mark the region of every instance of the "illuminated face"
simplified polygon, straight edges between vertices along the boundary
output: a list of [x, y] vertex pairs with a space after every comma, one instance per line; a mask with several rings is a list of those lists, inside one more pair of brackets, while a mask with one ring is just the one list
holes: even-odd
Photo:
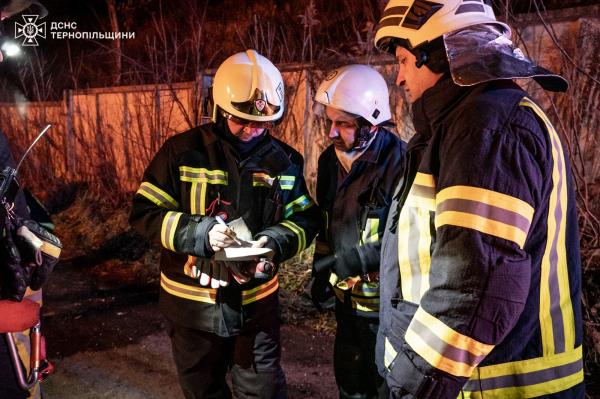
[[344, 112], [331, 107], [326, 107], [326, 114], [330, 124], [329, 137], [333, 143], [336, 149], [346, 152], [347, 151], [351, 151], [357, 138], [358, 126], [356, 120]]
[[396, 57], [398, 60], [400, 68], [398, 74], [396, 84], [399, 86], [403, 86], [407, 95], [407, 101], [411, 104], [421, 97], [424, 91], [433, 86], [443, 74], [437, 74], [433, 72], [425, 66], [417, 69], [416, 62], [416, 57], [404, 47], [398, 46], [396, 50]]
[[265, 130], [264, 128], [253, 128], [241, 125], [234, 122], [230, 120], [227, 120], [228, 125], [231, 133], [241, 140], [246, 142], [251, 140], [261, 135]]

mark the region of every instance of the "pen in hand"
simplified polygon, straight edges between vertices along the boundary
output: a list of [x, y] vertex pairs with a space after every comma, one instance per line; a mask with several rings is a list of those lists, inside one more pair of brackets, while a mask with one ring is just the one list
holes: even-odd
[[[229, 227], [221, 217], [217, 215], [215, 218], [219, 224]], [[232, 237], [235, 242], [239, 245], [242, 245], [240, 241], [236, 238]], [[232, 230], [233, 232], [233, 229]]]

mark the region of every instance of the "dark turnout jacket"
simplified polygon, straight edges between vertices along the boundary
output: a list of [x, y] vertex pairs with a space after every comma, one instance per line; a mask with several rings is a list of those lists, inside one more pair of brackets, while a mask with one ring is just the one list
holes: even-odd
[[396, 397], [439, 398], [532, 398], [557, 393], [553, 398], [583, 398], [581, 295], [579, 240], [575, 198], [568, 156], [556, 131], [544, 113], [528, 94], [511, 81], [498, 81], [460, 88], [450, 79], [444, 77], [412, 105], [416, 133], [407, 145], [407, 167], [402, 184], [394, 198], [382, 248], [381, 325], [378, 338], [377, 357], [379, 367]]
[[317, 186], [317, 202], [324, 214], [324, 223], [318, 236], [315, 260], [329, 254], [346, 251], [358, 247], [359, 261], [363, 270], [368, 271], [372, 278], [366, 281], [357, 275], [341, 282], [334, 276], [330, 280], [336, 295], [346, 310], [358, 315], [370, 317], [378, 317], [379, 305], [379, 284], [378, 280], [381, 242], [393, 192], [402, 172], [405, 143], [388, 131], [380, 127], [373, 141], [360, 157], [353, 163], [350, 172], [346, 172], [338, 159], [333, 145], [327, 148], [319, 158]]
[[275, 275], [271, 280], [253, 279], [243, 285], [232, 279], [229, 286], [216, 289], [201, 286], [194, 265], [215, 254], [205, 244], [208, 231], [217, 223], [214, 217], [218, 214], [228, 221], [242, 217], [254, 237], [267, 236], [277, 255], [275, 262], [282, 262], [303, 251], [317, 233], [321, 215], [308, 193], [303, 175], [303, 158], [297, 151], [266, 133], [261, 141], [253, 147], [245, 159], [241, 159], [225, 139], [216, 124], [211, 123], [197, 127], [168, 139], [146, 169], [141, 186], [133, 200], [130, 221], [133, 227], [153, 240], [162, 243], [160, 307], [165, 316], [177, 324], [210, 332], [226, 337], [238, 334], [243, 326], [252, 319], [259, 320], [260, 314], [274, 311], [277, 306], [278, 279]]

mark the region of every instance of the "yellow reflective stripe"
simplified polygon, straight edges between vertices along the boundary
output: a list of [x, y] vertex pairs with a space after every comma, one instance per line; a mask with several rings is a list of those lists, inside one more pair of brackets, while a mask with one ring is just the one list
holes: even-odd
[[148, 182], [142, 182], [136, 194], [140, 194], [154, 203], [164, 208], [171, 209], [179, 209], [179, 203], [171, 196], [164, 191], [160, 189], [156, 186]]
[[455, 331], [419, 307], [416, 312], [406, 332], [405, 339], [412, 349], [434, 367], [457, 376], [470, 377], [474, 369], [494, 347], [477, 341]]
[[380, 303], [379, 298], [359, 298], [351, 297], [352, 301], [352, 305], [354, 309], [359, 310], [365, 312], [376, 312], [380, 310]]
[[163, 220], [161, 232], [161, 240], [164, 247], [173, 251], [175, 251], [174, 242], [174, 237], [180, 217], [181, 217], [182, 213], [170, 211], [165, 216]]
[[[572, 350], [575, 344], [575, 325], [569, 285], [565, 243], [566, 215], [568, 200], [566, 181], [566, 161], [559, 136], [545, 113], [531, 99], [525, 98], [520, 102], [520, 106], [526, 106], [532, 109], [539, 118], [544, 122], [551, 141], [553, 161], [553, 169], [552, 173], [553, 187], [550, 197], [547, 223], [548, 229], [548, 237], [544, 255], [542, 259], [540, 297], [540, 316], [543, 351], [547, 355]], [[559, 288], [551, 290], [550, 286]]]
[[480, 202], [489, 205], [499, 208], [521, 215], [530, 222], [533, 218], [534, 212], [534, 208], [526, 202], [515, 197], [489, 190], [470, 186], [452, 186], [440, 191], [435, 198], [438, 204], [449, 199], [461, 199]]
[[[275, 178], [268, 175], [264, 173], [253, 173], [253, 186], [271, 187]], [[279, 185], [282, 190], [290, 190], [293, 188], [295, 181], [295, 176], [281, 175], [283, 176], [279, 176]]]
[[205, 215], [206, 207], [206, 197], [207, 183], [194, 182], [192, 184], [190, 194], [191, 214], [196, 214]]
[[525, 243], [534, 211], [533, 207], [520, 199], [486, 189], [464, 186], [454, 186], [445, 189], [438, 193], [437, 199], [435, 225], [436, 229], [444, 225], [453, 225], [472, 229], [515, 242], [522, 248]]
[[279, 284], [277, 274], [273, 279], [266, 283], [250, 290], [242, 290], [242, 305], [246, 305], [259, 300], [275, 292], [279, 288]]
[[385, 345], [384, 360], [384, 364], [388, 371], [390, 370], [389, 367], [392, 362], [393, 362], [397, 355], [397, 353], [390, 342], [389, 341], [387, 337], [385, 337]]
[[280, 186], [282, 190], [289, 190], [293, 189], [295, 183], [296, 177], [294, 176], [283, 175], [281, 176], [280, 177]]
[[217, 290], [213, 289], [191, 286], [179, 283], [169, 279], [161, 272], [161, 287], [170, 294], [175, 296], [200, 302], [215, 304], [216, 300]]
[[179, 166], [180, 174], [180, 180], [187, 182], [193, 182], [215, 184], [228, 185], [228, 173], [220, 170], [210, 170], [203, 168], [196, 168], [185, 166]]
[[304, 195], [286, 205], [285, 209], [286, 213], [285, 217], [287, 218], [296, 212], [303, 211], [311, 207], [315, 203]]
[[401, 285], [403, 298], [414, 303], [419, 303], [422, 296], [429, 288], [429, 276], [431, 260], [430, 250], [431, 244], [430, 220], [431, 220], [430, 212], [427, 208], [405, 207], [401, 211], [399, 222], [399, 231], [403, 233], [398, 235], [399, 264], [401, 279]]
[[464, 398], [474, 399], [529, 398], [552, 394], [566, 390], [582, 382], [584, 378], [583, 371], [582, 348], [580, 345], [578, 348], [559, 354], [483, 367], [477, 367], [463, 388]]
[[380, 288], [379, 283], [373, 282], [368, 282], [358, 281], [352, 288], [351, 295], [352, 305], [355, 309], [367, 312], [372, 311], [379, 311], [380, 307]]
[[271, 187], [274, 180], [274, 177], [272, 177], [264, 173], [253, 173], [253, 186], [258, 186]]
[[417, 173], [415, 180], [412, 185], [406, 200], [405, 206], [409, 206], [423, 208], [433, 211], [435, 211], [436, 203], [436, 186], [434, 176], [429, 174]]
[[408, 207], [405, 206], [401, 211], [399, 219], [398, 234], [398, 243], [400, 278], [402, 294], [402, 297], [409, 302], [418, 303], [420, 298], [416, 296], [414, 298], [412, 289], [413, 283], [413, 276], [409, 256], [409, 250], [406, 238], [410, 228], [410, 222], [408, 214]]
[[306, 237], [304, 229], [303, 229], [293, 222], [288, 220], [286, 220], [280, 223], [280, 224], [288, 228], [294, 232], [297, 235], [298, 239], [298, 249], [297, 253], [299, 253], [303, 251], [306, 247]]
[[415, 184], [427, 187], [431, 187], [435, 188], [436, 184], [434, 176], [430, 174], [426, 174], [418, 172], [415, 177], [415, 179], [413, 183], [413, 185]]
[[429, 209], [418, 208], [418, 218], [420, 227], [419, 232], [419, 239], [417, 249], [419, 264], [419, 269], [421, 274], [420, 289], [420, 295], [419, 300], [429, 288], [429, 278], [431, 262], [431, 245], [432, 239], [430, 225], [431, 215]]
[[362, 233], [360, 240], [359, 245], [370, 242], [373, 243], [379, 240], [378, 228], [379, 230], [379, 218], [368, 218], [365, 226], [365, 230]]

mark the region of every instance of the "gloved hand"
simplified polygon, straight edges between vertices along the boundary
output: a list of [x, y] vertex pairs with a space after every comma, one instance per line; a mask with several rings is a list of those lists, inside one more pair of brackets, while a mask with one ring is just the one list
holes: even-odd
[[338, 280], [341, 281], [353, 276], [362, 275], [366, 273], [363, 270], [359, 254], [356, 247], [353, 247], [345, 251], [337, 251], [334, 255], [328, 256], [319, 260], [314, 263], [314, 268], [317, 273], [320, 273], [328, 269], [329, 269], [338, 276]]
[[246, 283], [253, 278], [266, 279], [271, 279], [276, 272], [276, 267], [271, 258], [257, 257], [251, 261], [226, 262], [231, 272], [238, 282], [242, 283]]
[[17, 218], [15, 223], [17, 228], [17, 236], [15, 240], [21, 254], [22, 263], [26, 276], [26, 280], [31, 289], [35, 291], [39, 290], [47, 282], [54, 267], [59, 260], [62, 249], [62, 245], [59, 239], [38, 224], [32, 220], [27, 219]]
[[5, 217], [4, 225], [1, 232], [0, 241], [0, 298], [7, 299], [17, 302], [21, 302], [26, 291], [27, 285], [27, 278], [21, 265], [21, 256], [14, 241], [14, 237], [16, 234], [16, 229], [11, 219]]
[[329, 273], [326, 271], [318, 273], [313, 269], [313, 276], [312, 283], [310, 289], [310, 294], [311, 300], [316, 308], [319, 312], [323, 312], [323, 306], [328, 300], [334, 296], [334, 293], [328, 281]]
[[214, 289], [215, 289], [229, 285], [229, 280], [230, 276], [229, 269], [225, 262], [213, 260], [205, 259], [201, 260], [199, 265], [200, 277], [199, 281], [202, 286], [209, 286]]

